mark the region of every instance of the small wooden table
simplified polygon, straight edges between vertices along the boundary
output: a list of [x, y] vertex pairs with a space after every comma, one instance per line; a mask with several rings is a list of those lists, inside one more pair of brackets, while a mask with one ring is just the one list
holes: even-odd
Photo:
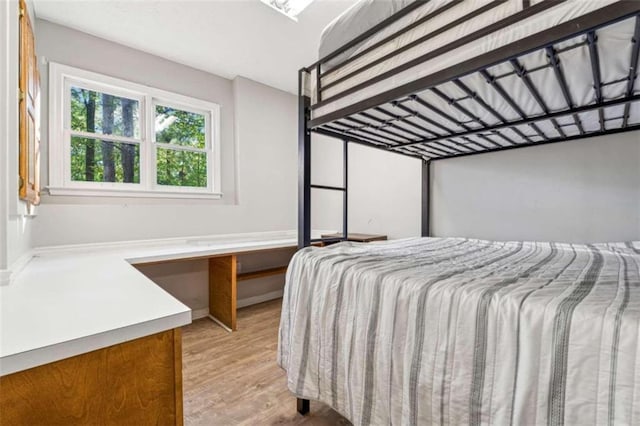
[[[349, 233], [347, 237], [347, 241], [358, 242], [366, 242], [379, 241], [383, 241], [388, 239], [386, 235], [369, 234], [359, 233]], [[340, 233], [336, 233], [332, 234], [327, 234], [321, 235], [322, 239], [327, 238], [327, 239], [334, 238], [342, 238], [344, 234]]]

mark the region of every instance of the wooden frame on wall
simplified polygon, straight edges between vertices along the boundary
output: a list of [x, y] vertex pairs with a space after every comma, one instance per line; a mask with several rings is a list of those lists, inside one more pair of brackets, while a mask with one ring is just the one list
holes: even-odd
[[25, 0], [20, 0], [19, 5], [19, 105], [19, 198], [36, 206], [40, 201], [40, 177], [39, 173], [40, 151], [40, 78], [35, 50], [35, 39]]

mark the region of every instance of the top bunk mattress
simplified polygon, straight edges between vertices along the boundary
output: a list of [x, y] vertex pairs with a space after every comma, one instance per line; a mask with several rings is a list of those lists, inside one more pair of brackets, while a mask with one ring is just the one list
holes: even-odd
[[[360, 0], [332, 21], [322, 32], [319, 49], [319, 57], [321, 58], [326, 56], [337, 50], [350, 41], [364, 33], [410, 4], [421, 0]], [[355, 46], [347, 50], [331, 61], [327, 62], [326, 66], [330, 68], [332, 64], [338, 64], [355, 52], [360, 51], [359, 46]]]
[[[473, 0], [431, 0], [423, 2], [402, 17], [364, 41], [323, 63], [320, 78], [316, 75], [317, 69], [310, 70], [305, 85], [306, 94], [311, 97], [313, 120], [416, 80], [564, 23], [612, 4], [620, 0]], [[396, 0], [389, 2], [374, 0], [360, 1], [331, 23], [323, 32], [320, 48], [320, 58], [324, 57], [354, 38], [356, 32], [360, 34], [414, 2], [407, 0]], [[525, 13], [525, 9], [538, 10], [525, 18], [451, 50], [446, 50], [447, 45], [520, 13]], [[414, 63], [424, 55], [439, 51], [443, 53], [384, 78], [379, 78], [408, 63]], [[583, 71], [590, 78], [590, 69], [586, 66]], [[318, 80], [321, 88], [321, 98], [318, 94]], [[379, 80], [371, 84], [366, 84], [373, 78]]]

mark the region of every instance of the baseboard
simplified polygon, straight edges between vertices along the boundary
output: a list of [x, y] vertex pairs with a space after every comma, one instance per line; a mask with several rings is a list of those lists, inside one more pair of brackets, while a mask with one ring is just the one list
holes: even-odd
[[[263, 302], [267, 302], [270, 300], [282, 298], [283, 290], [278, 290], [267, 293], [245, 298], [246, 299], [238, 300], [237, 304], [238, 308], [246, 308], [247, 306], [256, 305]], [[209, 318], [209, 307], [197, 309], [191, 309], [191, 321], [193, 321], [204, 318]], [[2, 270], [0, 270], [0, 279], [2, 276]]]
[[206, 307], [204, 308], [196, 309], [192, 309], [192, 314], [191, 312], [192, 317], [192, 321], [199, 319], [205, 318], [209, 316], [209, 309], [210, 308]]
[[207, 317], [227, 331], [231, 333], [233, 330], [225, 325], [225, 324], [213, 316], [211, 315], [207, 315]]
[[1, 269], [0, 272], [0, 286], [4, 285], [9, 284], [11, 280], [12, 272], [10, 269]]
[[[243, 299], [237, 301], [237, 308], [242, 308], [253, 305], [272, 300], [280, 298], [283, 296], [283, 290], [275, 291], [250, 297]], [[204, 318], [210, 317], [209, 311], [208, 307], [197, 309], [192, 309], [192, 321]]]
[[243, 299], [237, 301], [237, 308], [241, 308], [260, 303], [268, 301], [279, 298], [283, 297], [283, 289], [275, 291]]
[[18, 259], [13, 262], [8, 269], [0, 269], [0, 285], [6, 285], [10, 283], [13, 277], [17, 275], [32, 259], [34, 255], [32, 250], [29, 250], [21, 255]]

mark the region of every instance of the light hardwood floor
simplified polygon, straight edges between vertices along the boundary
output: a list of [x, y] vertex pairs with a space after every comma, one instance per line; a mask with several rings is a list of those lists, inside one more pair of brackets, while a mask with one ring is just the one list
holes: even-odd
[[222, 425], [226, 426], [245, 425], [350, 425], [348, 421], [327, 406], [311, 401], [311, 413], [303, 417], [296, 413], [296, 400], [286, 387], [285, 374], [276, 363], [277, 336], [281, 305], [280, 299], [238, 310], [238, 330], [233, 333], [228, 333], [208, 319], [198, 320], [183, 329], [183, 368], [185, 425]]

